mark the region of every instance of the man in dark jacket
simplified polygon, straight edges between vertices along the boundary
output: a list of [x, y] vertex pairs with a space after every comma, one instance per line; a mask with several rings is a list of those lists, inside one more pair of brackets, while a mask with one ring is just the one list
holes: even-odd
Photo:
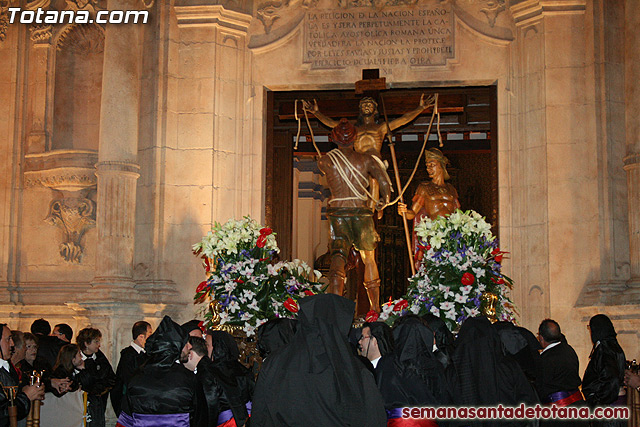
[[11, 387], [15, 391], [14, 404], [17, 409], [17, 419], [20, 420], [26, 417], [30, 408], [30, 401], [43, 398], [44, 394], [44, 387], [25, 386], [20, 389], [18, 385], [18, 376], [17, 372], [9, 362], [11, 355], [11, 348], [13, 345], [10, 329], [4, 324], [0, 324], [0, 387], [3, 387], [0, 391], [0, 427], [9, 427], [9, 412]]
[[[536, 389], [543, 404], [554, 404], [559, 407], [580, 405], [585, 403], [578, 388], [581, 383], [579, 372], [579, 359], [573, 348], [563, 339], [559, 324], [552, 319], [544, 319], [539, 327], [538, 339], [543, 349], [540, 354], [536, 376]], [[564, 425], [559, 421], [555, 423], [551, 421], [542, 421], [540, 425]]]
[[188, 359], [184, 366], [191, 371], [193, 371], [206, 396], [207, 409], [206, 413], [207, 419], [206, 425], [211, 426], [218, 425], [219, 409], [220, 398], [223, 392], [218, 380], [214, 373], [213, 365], [207, 354], [207, 345], [205, 340], [201, 338], [190, 336], [189, 341], [191, 348]]
[[192, 426], [206, 426], [206, 418], [204, 412], [206, 404], [203, 392], [192, 372], [181, 364], [187, 362], [190, 349], [187, 333], [169, 317], [165, 316], [155, 332], [147, 340], [145, 347], [149, 359], [129, 381], [122, 403], [122, 409], [117, 425], [122, 427], [155, 426], [187, 427]]
[[146, 361], [147, 357], [144, 347], [147, 339], [153, 332], [150, 324], [145, 321], [137, 321], [132, 328], [132, 336], [133, 340], [130, 345], [121, 351], [119, 361], [116, 372], [116, 382], [114, 387], [111, 392], [111, 401], [116, 416], [119, 416], [121, 409], [121, 403], [127, 384], [138, 368]]

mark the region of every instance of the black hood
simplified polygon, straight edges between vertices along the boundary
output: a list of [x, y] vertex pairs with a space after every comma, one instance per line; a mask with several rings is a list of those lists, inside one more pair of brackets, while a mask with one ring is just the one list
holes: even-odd
[[278, 318], [270, 320], [257, 328], [257, 346], [263, 359], [291, 341], [291, 339], [295, 334], [297, 327], [297, 320], [285, 318]]
[[371, 335], [376, 338], [381, 357], [394, 351], [395, 346], [394, 341], [394, 337], [390, 326], [383, 322], [368, 322], [363, 325], [363, 327], [369, 327]]
[[179, 359], [182, 351], [188, 340], [189, 335], [181, 326], [174, 322], [169, 316], [165, 316], [156, 330], [147, 340], [145, 346], [145, 350], [150, 358], [148, 365], [152, 365], [164, 367], [169, 367]]
[[211, 359], [215, 362], [230, 362], [237, 361], [239, 357], [239, 352], [237, 344], [233, 336], [226, 332], [217, 330], [214, 330], [209, 332], [212, 339], [212, 350]]

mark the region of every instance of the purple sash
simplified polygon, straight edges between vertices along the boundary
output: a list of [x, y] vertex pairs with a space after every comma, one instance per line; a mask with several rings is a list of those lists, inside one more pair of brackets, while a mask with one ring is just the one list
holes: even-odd
[[[579, 392], [577, 389], [576, 390], [568, 391], [561, 391], [552, 393], [548, 395], [546, 399], [543, 400], [543, 403], [548, 404], [554, 403], [568, 398]], [[582, 399], [581, 395], [578, 400], [582, 400]]]
[[121, 412], [117, 423], [124, 427], [190, 427], [189, 413], [169, 414], [142, 414], [134, 413], [131, 415], [126, 414], [125, 412]]
[[[217, 424], [218, 425], [222, 424], [228, 421], [233, 418], [233, 414], [231, 408], [220, 413], [218, 417]], [[252, 402], [250, 401], [248, 402], [247, 402], [245, 406], [249, 415], [251, 414]]]
[[404, 408], [394, 408], [390, 410], [386, 410], [387, 415], [387, 419], [395, 419], [402, 418], [402, 409]]

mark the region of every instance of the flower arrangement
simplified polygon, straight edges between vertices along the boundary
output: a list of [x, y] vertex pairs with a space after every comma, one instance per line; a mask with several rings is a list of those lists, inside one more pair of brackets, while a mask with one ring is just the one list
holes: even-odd
[[[198, 285], [194, 299], [196, 303], [214, 300], [220, 305], [220, 324], [241, 326], [248, 337], [252, 336], [258, 326], [270, 319], [278, 317], [295, 317], [298, 310], [298, 299], [321, 292], [323, 285], [317, 282], [321, 273], [312, 270], [304, 261], [296, 260], [289, 262], [274, 262], [274, 257], [279, 251], [275, 236], [271, 229], [260, 225], [248, 216], [240, 220], [231, 219], [224, 224], [215, 223], [213, 229], [198, 243], [193, 246], [194, 253], [203, 257], [207, 279]], [[205, 314], [205, 327], [211, 327], [213, 314], [209, 309]]]
[[441, 216], [433, 220], [425, 217], [415, 228], [424, 256], [416, 274], [410, 278], [406, 295], [401, 299], [383, 304], [379, 317], [370, 311], [367, 316], [370, 321], [374, 318], [391, 323], [399, 316], [409, 311], [417, 315], [431, 313], [442, 318], [452, 331], [467, 318], [479, 315], [481, 311], [481, 299], [484, 293], [494, 294], [497, 298], [496, 316], [501, 320], [512, 320], [515, 316], [515, 309], [508, 295], [508, 291], [512, 286], [512, 280], [501, 272], [501, 263], [505, 253], [499, 249], [497, 239], [492, 235], [489, 224], [476, 211], [457, 211], [445, 217]]

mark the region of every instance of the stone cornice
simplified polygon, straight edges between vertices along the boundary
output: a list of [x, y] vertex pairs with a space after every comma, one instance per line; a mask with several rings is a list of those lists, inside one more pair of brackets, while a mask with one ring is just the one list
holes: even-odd
[[207, 2], [202, 0], [201, 4], [195, 5], [186, 5], [193, 2], [190, 0], [178, 0], [174, 8], [178, 23], [178, 27], [209, 26], [217, 25], [246, 33], [252, 20], [252, 16], [247, 14], [226, 9], [224, 6], [217, 4], [203, 4]]
[[97, 155], [96, 151], [82, 150], [60, 150], [49, 152], [25, 155], [25, 162], [24, 183], [26, 187], [41, 185], [57, 190], [74, 191], [82, 190], [96, 185], [95, 166]]
[[540, 17], [545, 14], [555, 13], [583, 13], [586, 9], [586, 0], [524, 0], [510, 6], [511, 12], [516, 24], [522, 24]]

